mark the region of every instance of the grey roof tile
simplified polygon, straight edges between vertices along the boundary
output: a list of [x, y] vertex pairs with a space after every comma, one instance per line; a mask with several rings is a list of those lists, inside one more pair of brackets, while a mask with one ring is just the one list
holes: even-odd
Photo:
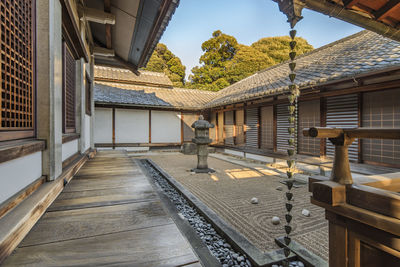
[[[315, 86], [322, 83], [345, 78], [351, 78], [358, 74], [400, 65], [400, 43], [369, 31], [363, 31], [335, 42], [315, 50], [307, 54], [300, 56], [296, 59], [296, 81], [300, 88], [305, 88], [311, 85]], [[212, 101], [207, 104], [206, 107], [215, 107], [224, 104], [228, 104], [249, 99], [260, 95], [254, 93], [258, 88], [262, 88], [262, 95], [271, 95], [287, 91], [287, 87], [289, 84], [288, 76], [289, 72], [287, 61], [252, 75], [218, 92], [218, 96]]]
[[[256, 98], [262, 96], [280, 94], [287, 92], [289, 68], [285, 62], [254, 74], [218, 92], [214, 92], [190, 89], [176, 88], [163, 88], [132, 84], [136, 81], [164, 85], [172, 84], [166, 75], [148, 72], [143, 73], [139, 77], [127, 70], [104, 67], [96, 67], [95, 77], [102, 77], [104, 81], [95, 81], [95, 101], [99, 102], [172, 107], [191, 109], [199, 109], [219, 106]], [[400, 68], [400, 43], [368, 31], [363, 31], [315, 50], [296, 59], [296, 81], [301, 89], [344, 78], [351, 78], [356, 75], [395, 66]]]

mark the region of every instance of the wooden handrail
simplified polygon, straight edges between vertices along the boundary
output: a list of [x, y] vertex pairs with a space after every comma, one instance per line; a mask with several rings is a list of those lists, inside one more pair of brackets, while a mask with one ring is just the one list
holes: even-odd
[[319, 127], [313, 127], [309, 128], [303, 130], [303, 135], [306, 136], [320, 138], [337, 138], [344, 134], [349, 138], [353, 139], [357, 138], [380, 139], [400, 139], [400, 128], [361, 128], [343, 129], [339, 128]]
[[340, 184], [347, 185], [353, 183], [348, 156], [348, 148], [354, 140], [358, 138], [379, 139], [400, 139], [400, 128], [359, 128], [347, 129], [323, 127], [313, 127], [308, 129], [303, 129], [303, 135], [308, 137], [321, 138], [328, 138], [333, 145], [335, 145], [335, 152], [333, 166], [330, 180], [334, 181]]

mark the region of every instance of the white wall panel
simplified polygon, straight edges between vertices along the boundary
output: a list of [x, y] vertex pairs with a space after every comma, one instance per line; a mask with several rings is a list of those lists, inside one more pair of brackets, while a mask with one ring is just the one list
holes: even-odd
[[41, 177], [42, 173], [42, 152], [40, 151], [35, 153], [31, 154], [12, 160], [5, 162], [0, 164], [0, 204], [29, 185], [37, 179]]
[[96, 108], [95, 110], [94, 135], [94, 142], [97, 143], [112, 143], [112, 109], [110, 108]]
[[151, 111], [151, 143], [181, 143], [181, 118], [180, 112], [162, 111]]
[[116, 109], [115, 114], [115, 132], [116, 143], [149, 143], [149, 110], [121, 109]]
[[78, 152], [78, 139], [75, 139], [75, 140], [62, 144], [62, 161], [64, 161], [70, 157]]
[[90, 149], [91, 139], [90, 141], [91, 135], [91, 130], [92, 132], [91, 125], [91, 116], [85, 114], [85, 137], [84, 135], [85, 141], [85, 149], [86, 151], [89, 147]]

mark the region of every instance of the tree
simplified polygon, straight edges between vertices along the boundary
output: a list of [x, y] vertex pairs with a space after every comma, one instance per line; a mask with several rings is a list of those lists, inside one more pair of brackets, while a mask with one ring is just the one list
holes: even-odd
[[274, 64], [276, 62], [266, 54], [261, 52], [253, 47], [244, 45], [239, 45], [237, 52], [233, 58], [227, 64], [227, 81], [232, 84], [245, 78], [253, 74], [258, 71], [266, 68]]
[[[207, 90], [217, 91], [227, 86], [243, 79], [259, 71], [280, 63], [289, 59], [290, 48], [289, 43], [292, 39], [288, 36], [263, 38], [249, 46], [238, 44], [234, 37], [224, 34], [220, 31], [215, 31], [212, 38], [203, 43], [202, 46], [204, 53], [200, 58], [200, 62], [201, 66], [194, 67], [192, 70], [192, 75], [189, 76], [190, 82], [186, 87]], [[313, 48], [304, 38], [296, 38], [297, 45], [295, 50], [298, 55], [311, 51]]]
[[208, 90], [217, 91], [229, 85], [230, 84], [227, 79], [226, 64], [235, 56], [238, 46], [237, 40], [232, 36], [223, 33], [219, 30], [213, 32], [212, 37], [201, 45], [204, 53], [200, 58], [199, 62], [202, 66], [193, 68], [192, 73], [189, 77], [191, 84], [187, 87]]
[[186, 67], [182, 64], [181, 60], [170, 51], [165, 44], [159, 43], [156, 47], [147, 65], [144, 69], [145, 70], [157, 72], [164, 72], [169, 78], [172, 82], [174, 87], [184, 87], [185, 81], [185, 73]]
[[[263, 38], [252, 44], [251, 46], [257, 50], [267, 55], [274, 60], [274, 64], [278, 64], [289, 59], [290, 46], [289, 45], [291, 38], [288, 36], [282, 36], [280, 37], [271, 37]], [[295, 52], [299, 55], [306, 53], [313, 50], [313, 46], [310, 45], [305, 39], [300, 37], [296, 37], [295, 40], [297, 42]]]

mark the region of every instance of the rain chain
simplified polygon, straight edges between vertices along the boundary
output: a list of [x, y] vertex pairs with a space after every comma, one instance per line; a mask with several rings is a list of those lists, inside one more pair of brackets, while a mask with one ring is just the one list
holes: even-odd
[[295, 156], [297, 152], [297, 142], [296, 138], [297, 134], [297, 102], [300, 92], [295, 82], [296, 73], [294, 72], [296, 65], [295, 59], [296, 55], [295, 49], [296, 45], [295, 37], [297, 32], [291, 27], [290, 35], [291, 39], [290, 43], [290, 48], [291, 50], [289, 54], [290, 60], [289, 66], [290, 72], [289, 76], [290, 82], [289, 89], [290, 93], [288, 97], [289, 103], [288, 110], [289, 108], [289, 115], [288, 119], [289, 125], [288, 132], [290, 136], [288, 140], [289, 149], [287, 151], [289, 158], [287, 161], [288, 168], [287, 173], [287, 178], [286, 183], [287, 187], [285, 208], [287, 212], [285, 216], [286, 221], [286, 225], [284, 227], [286, 234], [284, 238], [284, 241], [286, 245], [284, 248], [284, 253], [286, 258], [283, 262], [283, 267], [289, 267], [289, 262], [288, 257], [291, 251], [289, 247], [291, 240], [290, 236], [292, 229], [291, 223], [292, 219], [291, 211], [293, 207], [293, 193], [291, 192], [294, 182], [295, 160]]

